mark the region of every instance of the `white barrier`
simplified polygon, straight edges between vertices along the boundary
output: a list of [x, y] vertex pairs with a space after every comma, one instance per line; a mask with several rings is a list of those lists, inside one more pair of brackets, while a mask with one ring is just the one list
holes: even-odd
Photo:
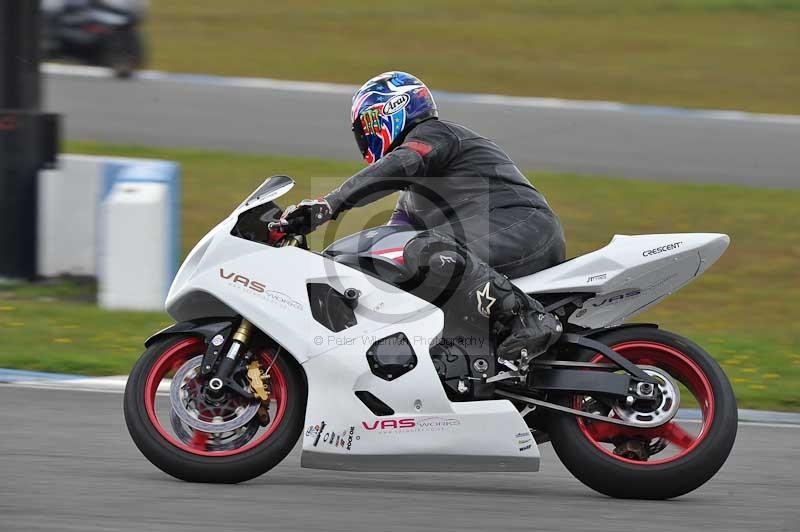
[[58, 169], [41, 171], [39, 177], [38, 224], [38, 274], [47, 278], [64, 274], [96, 276], [97, 236], [97, 218], [102, 185], [104, 160], [94, 157], [69, 155], [59, 157]]
[[99, 284], [99, 300], [102, 307], [144, 310], [161, 310], [166, 293], [177, 269], [179, 254], [179, 219], [180, 207], [179, 168], [177, 164], [165, 161], [73, 155], [64, 155], [59, 158], [58, 170], [41, 171], [39, 183], [38, 271], [40, 276], [49, 277], [66, 274], [96, 276]]
[[100, 218], [105, 236], [100, 261], [99, 303], [101, 307], [114, 309], [119, 308], [145, 310], [161, 307], [169, 281], [164, 273], [165, 259], [158, 251], [166, 248], [167, 211], [162, 207], [168, 202], [166, 185], [158, 183], [135, 183], [122, 182], [115, 184], [102, 205]]

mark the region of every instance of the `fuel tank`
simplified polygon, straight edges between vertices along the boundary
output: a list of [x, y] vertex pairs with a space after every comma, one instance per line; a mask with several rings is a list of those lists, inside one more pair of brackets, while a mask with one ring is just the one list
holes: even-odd
[[359, 232], [336, 241], [323, 251], [323, 255], [391, 283], [396, 283], [405, 279], [409, 275], [404, 267], [403, 250], [406, 244], [421, 232], [409, 226], [381, 226]]

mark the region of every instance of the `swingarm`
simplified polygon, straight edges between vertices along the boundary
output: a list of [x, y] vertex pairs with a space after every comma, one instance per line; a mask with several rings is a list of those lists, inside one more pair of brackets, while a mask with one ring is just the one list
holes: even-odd
[[[639, 421], [612, 418], [546, 401], [541, 398], [553, 393], [567, 393], [578, 396], [589, 396], [609, 405], [621, 403], [630, 407], [639, 401], [653, 401], [665, 387], [674, 388], [664, 381], [668, 377], [648, 366], [636, 366], [606, 345], [579, 334], [569, 333], [563, 335], [557, 345], [574, 345], [590, 349], [604, 356], [610, 362], [600, 363], [537, 359], [525, 364], [525, 372], [515, 371], [517, 380], [526, 382], [522, 386], [509, 383], [509, 387], [496, 389], [495, 394], [525, 404], [525, 411], [529, 412], [539, 407], [619, 425], [635, 427], [643, 426]], [[662, 416], [659, 424], [670, 420]]]

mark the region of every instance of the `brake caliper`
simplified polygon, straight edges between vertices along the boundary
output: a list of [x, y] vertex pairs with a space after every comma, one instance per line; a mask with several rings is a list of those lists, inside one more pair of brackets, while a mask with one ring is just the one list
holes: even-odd
[[248, 366], [247, 375], [253, 394], [261, 401], [261, 405], [258, 411], [261, 426], [265, 426], [269, 424], [270, 418], [268, 409], [269, 405], [270, 397], [267, 380], [270, 379], [268, 375], [262, 372], [261, 367], [258, 360], [253, 360]]

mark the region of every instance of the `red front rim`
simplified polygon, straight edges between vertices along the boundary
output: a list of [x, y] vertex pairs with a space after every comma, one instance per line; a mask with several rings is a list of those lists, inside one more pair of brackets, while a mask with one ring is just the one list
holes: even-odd
[[151, 424], [168, 443], [184, 451], [201, 456], [223, 457], [240, 454], [256, 447], [266, 441], [275, 431], [283, 420], [288, 396], [286, 379], [277, 364], [272, 364], [272, 356], [264, 351], [260, 355], [263, 367], [270, 367], [270, 378], [271, 398], [275, 401], [276, 407], [270, 423], [257, 434], [250, 441], [238, 448], [226, 450], [210, 451], [205, 448], [210, 434], [195, 430], [191, 441], [187, 444], [176, 438], [168, 428], [163, 424], [156, 411], [156, 398], [159, 385], [169, 372], [173, 372], [193, 357], [203, 354], [205, 349], [205, 343], [198, 338], [188, 338], [177, 343], [162, 353], [148, 373], [145, 385], [144, 398], [147, 414]]
[[[707, 437], [714, 417], [714, 399], [712, 387], [704, 372], [695, 361], [675, 348], [655, 342], [647, 341], [633, 341], [612, 346], [612, 349], [637, 365], [649, 365], [665, 370], [675, 380], [683, 384], [694, 397], [699, 405], [702, 418], [699, 431], [695, 436], [674, 420], [661, 426], [649, 429], [632, 428], [581, 418], [576, 419], [584, 436], [597, 448], [612, 458], [627, 463], [643, 466], [652, 466], [676, 461], [688, 455]], [[608, 445], [617, 446], [628, 440], [649, 441], [662, 438], [678, 449], [676, 453], [668, 457], [646, 461], [633, 459], [615, 453]], [[586, 398], [582, 396], [575, 396], [574, 408], [581, 408]], [[603, 361], [603, 355], [597, 354], [590, 362], [595, 363]]]

